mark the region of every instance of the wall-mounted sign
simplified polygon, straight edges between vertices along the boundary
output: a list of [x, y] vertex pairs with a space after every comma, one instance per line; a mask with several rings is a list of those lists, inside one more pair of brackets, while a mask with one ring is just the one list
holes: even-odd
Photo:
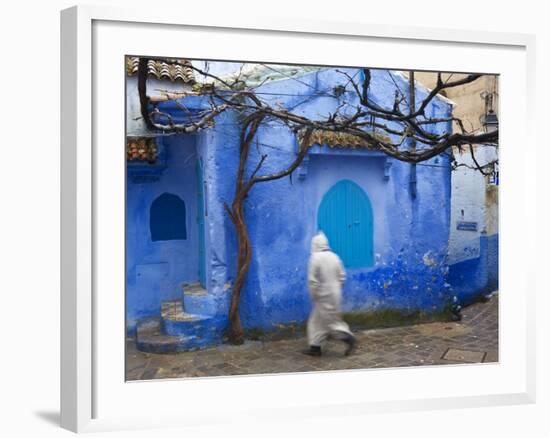
[[492, 172], [489, 174], [488, 179], [488, 184], [491, 185], [499, 185], [499, 168], [498, 163], [494, 163]]
[[478, 229], [478, 223], [476, 222], [461, 221], [457, 221], [457, 230], [473, 231], [477, 231]]

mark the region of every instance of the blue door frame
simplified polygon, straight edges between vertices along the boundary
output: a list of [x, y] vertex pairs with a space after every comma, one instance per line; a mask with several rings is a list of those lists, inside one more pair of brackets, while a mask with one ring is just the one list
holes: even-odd
[[341, 180], [329, 189], [323, 198], [318, 210], [318, 228], [325, 233], [334, 252], [338, 254], [347, 268], [356, 268], [372, 266], [374, 257], [373, 238], [373, 215], [371, 203], [366, 193], [355, 183], [349, 180]]
[[206, 289], [206, 275], [205, 252], [205, 207], [204, 184], [202, 161], [198, 159], [196, 164], [197, 186], [197, 194], [198, 198], [197, 203], [197, 221], [198, 227], [199, 255], [199, 281], [202, 287]]

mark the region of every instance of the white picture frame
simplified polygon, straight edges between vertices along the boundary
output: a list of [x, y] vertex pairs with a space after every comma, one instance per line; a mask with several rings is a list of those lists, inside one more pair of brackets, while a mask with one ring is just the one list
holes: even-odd
[[[324, 22], [266, 17], [224, 17], [213, 14], [201, 15], [157, 8], [143, 10], [88, 6], [77, 6], [61, 12], [61, 101], [62, 111], [61, 212], [62, 250], [61, 271], [61, 427], [77, 432], [202, 424], [215, 413], [216, 422], [223, 423], [235, 415], [265, 417], [287, 415], [294, 418], [365, 413], [531, 403], [535, 400], [535, 348], [534, 269], [525, 262], [520, 263], [508, 249], [522, 250], [533, 244], [536, 236], [535, 219], [524, 209], [511, 207], [515, 201], [535, 203], [535, 170], [527, 168], [509, 145], [520, 135], [529, 140], [521, 146], [536, 154], [533, 130], [535, 41], [532, 35], [364, 24], [360, 22]], [[491, 368], [482, 365], [424, 369], [412, 372], [404, 370], [350, 371], [299, 375], [238, 377], [140, 383], [120, 382], [120, 345], [108, 346], [104, 333], [112, 329], [122, 331], [118, 317], [104, 312], [105, 299], [98, 299], [98, 289], [111, 283], [110, 273], [102, 269], [104, 245], [97, 243], [107, 234], [119, 242], [122, 228], [115, 224], [108, 231], [102, 218], [104, 186], [116, 181], [118, 158], [105, 167], [104, 154], [97, 154], [96, 144], [102, 133], [95, 124], [102, 121], [97, 106], [101, 104], [101, 72], [95, 63], [102, 55], [102, 22], [111, 36], [122, 31], [111, 26], [127, 26], [129, 36], [135, 26], [147, 27], [150, 32], [172, 32], [179, 27], [204, 34], [221, 35], [232, 30], [240, 37], [249, 34], [259, 38], [323, 38], [336, 44], [343, 38], [350, 45], [368, 43], [431, 45], [443, 49], [449, 44], [458, 49], [494, 51], [496, 59], [508, 50], [523, 62], [513, 64], [520, 76], [504, 75], [502, 85], [502, 161], [500, 166], [503, 183], [501, 235], [504, 243], [501, 259], [501, 284], [513, 287], [518, 294], [500, 299], [518, 309], [516, 336], [511, 336], [504, 307], [501, 335], [502, 350], [500, 363]], [[485, 382], [477, 394], [465, 385], [447, 393], [440, 389], [425, 394], [411, 383], [408, 391], [381, 389], [369, 382], [373, 394], [356, 394], [348, 399], [334, 388], [357, 381], [370, 382], [374, 372], [380, 381], [390, 371], [392, 381], [444, 381], [453, 375]], [[181, 388], [199, 392], [220, 391], [220, 403], [207, 404], [201, 397], [195, 398], [193, 414], [182, 415], [183, 408], [169, 411], [160, 406], [148, 416], [123, 409], [129, 399], [142, 396], [146, 399]], [[296, 403], [285, 406], [280, 396], [298, 383], [309, 390]], [[272, 392], [276, 409], [261, 398], [247, 402], [256, 387]], [[242, 393], [239, 406], [223, 410], [224, 395], [238, 390]], [[252, 45], [247, 48], [241, 47], [232, 59], [256, 59], [259, 47]], [[123, 293], [117, 299], [117, 282], [113, 281], [113, 312], [119, 311]], [[506, 112], [512, 95], [515, 103], [514, 124], [505, 124], [513, 117]], [[513, 230], [521, 222], [529, 228], [519, 239], [514, 236]], [[490, 386], [491, 374], [507, 381], [500, 391], [496, 381]], [[120, 389], [107, 394], [105, 382], [116, 382]], [[321, 382], [326, 390], [319, 393], [311, 389]], [[384, 65], [389, 68], [418, 68], [409, 65]], [[425, 60], [425, 69], [432, 69], [439, 64]], [[514, 186], [505, 183], [508, 174], [514, 177]], [[206, 58], [220, 54], [214, 46]], [[298, 62], [289, 51], [288, 58], [280, 61]], [[120, 126], [113, 126], [113, 138], [117, 138]], [[112, 350], [115, 364], [105, 360]], [[104, 408], [106, 397], [112, 399], [112, 406]], [[124, 114], [115, 122], [123, 124]], [[518, 351], [509, 355], [514, 344]], [[142, 51], [151, 50], [144, 43]], [[108, 376], [111, 365], [116, 370]], [[515, 273], [508, 272], [513, 263]], [[121, 35], [120, 40], [133, 41]], [[509, 364], [511, 368], [499, 375]]]

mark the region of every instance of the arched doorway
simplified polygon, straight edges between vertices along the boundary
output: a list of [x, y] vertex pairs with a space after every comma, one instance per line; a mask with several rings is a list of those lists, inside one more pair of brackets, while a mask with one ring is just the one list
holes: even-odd
[[333, 250], [338, 254], [347, 268], [367, 267], [373, 265], [373, 215], [371, 203], [366, 193], [355, 183], [349, 180], [341, 180], [333, 186], [324, 196], [319, 207], [317, 218], [318, 222], [318, 228], [325, 233]]

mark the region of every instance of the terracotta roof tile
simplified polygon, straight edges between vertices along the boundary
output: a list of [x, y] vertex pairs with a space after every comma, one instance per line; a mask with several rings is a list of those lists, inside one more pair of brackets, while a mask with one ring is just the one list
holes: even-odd
[[[165, 62], [154, 60], [148, 60], [148, 75], [160, 80], [169, 80], [173, 82], [180, 81], [187, 84], [195, 84], [195, 78], [193, 68], [190, 68], [191, 62], [184, 59], [170, 59], [170, 62]], [[126, 70], [128, 77], [137, 74], [139, 61], [139, 57], [128, 56], [126, 59]]]

